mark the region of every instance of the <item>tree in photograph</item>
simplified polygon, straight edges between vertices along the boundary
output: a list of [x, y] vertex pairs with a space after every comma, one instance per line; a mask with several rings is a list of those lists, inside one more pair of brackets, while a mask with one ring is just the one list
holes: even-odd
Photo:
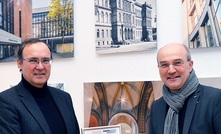
[[73, 35], [73, 0], [51, 0], [50, 9], [49, 13], [48, 13], [47, 17], [51, 22], [51, 30], [53, 33], [58, 33], [56, 32], [57, 30], [59, 34], [58, 35], [58, 36], [62, 36], [62, 43], [64, 43], [64, 36], [69, 35]]

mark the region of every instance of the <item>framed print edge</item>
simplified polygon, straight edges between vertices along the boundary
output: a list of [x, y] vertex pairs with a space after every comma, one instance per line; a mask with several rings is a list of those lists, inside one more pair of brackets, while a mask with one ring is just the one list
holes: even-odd
[[109, 126], [102, 126], [96, 127], [82, 128], [81, 131], [82, 134], [122, 134], [122, 129], [121, 125], [111, 125]]

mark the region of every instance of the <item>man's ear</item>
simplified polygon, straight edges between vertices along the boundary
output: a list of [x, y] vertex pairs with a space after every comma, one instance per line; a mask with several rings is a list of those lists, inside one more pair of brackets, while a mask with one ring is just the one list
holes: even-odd
[[190, 73], [192, 71], [193, 67], [193, 61], [191, 61], [193, 60], [189, 61]]
[[22, 63], [23, 65], [22, 60], [18, 59], [17, 59], [17, 65], [19, 69], [20, 73], [22, 70]]

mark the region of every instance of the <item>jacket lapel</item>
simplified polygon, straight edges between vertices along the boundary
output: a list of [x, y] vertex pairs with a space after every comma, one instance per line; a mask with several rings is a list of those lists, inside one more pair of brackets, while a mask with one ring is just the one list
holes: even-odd
[[162, 104], [160, 107], [162, 107], [162, 111], [158, 111], [162, 113], [158, 114], [159, 115], [159, 119], [163, 119], [159, 122], [159, 127], [158, 131], [159, 129], [159, 134], [162, 134], [164, 130], [164, 126], [165, 118], [167, 111], [167, 105], [165, 101], [163, 99]]
[[188, 102], [186, 111], [184, 123], [183, 130], [183, 134], [188, 134], [191, 123], [195, 109], [199, 99], [200, 95], [200, 88], [201, 86], [199, 85], [197, 90], [194, 95], [190, 97]]
[[69, 115], [73, 113], [70, 113], [70, 111], [67, 106], [68, 105], [66, 99], [65, 101], [64, 97], [63, 97], [59, 94], [61, 93], [54, 91], [59, 89], [54, 89], [50, 87], [49, 86], [49, 91], [51, 94], [61, 114], [65, 123], [65, 124], [68, 134], [70, 134], [75, 133], [71, 131], [73, 130], [71, 128], [74, 126], [71, 126], [69, 117], [72, 117]]
[[21, 101], [25, 106], [30, 113], [36, 120], [39, 125], [45, 133], [46, 134], [51, 134], [50, 129], [41, 111], [36, 102], [29, 91], [26, 89], [25, 88], [22, 84], [21, 82], [18, 86], [17, 90]]

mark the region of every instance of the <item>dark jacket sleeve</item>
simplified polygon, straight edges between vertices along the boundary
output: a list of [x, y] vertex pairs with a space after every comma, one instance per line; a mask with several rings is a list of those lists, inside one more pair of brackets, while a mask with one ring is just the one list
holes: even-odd
[[[12, 97], [13, 93], [14, 95], [13, 90], [9, 90], [9, 91], [1, 93], [0, 94], [0, 134], [21, 134], [21, 128], [19, 120], [19, 116], [16, 110], [13, 106], [13, 98], [15, 99], [13, 95]], [[9, 99], [10, 98], [12, 99]]]

